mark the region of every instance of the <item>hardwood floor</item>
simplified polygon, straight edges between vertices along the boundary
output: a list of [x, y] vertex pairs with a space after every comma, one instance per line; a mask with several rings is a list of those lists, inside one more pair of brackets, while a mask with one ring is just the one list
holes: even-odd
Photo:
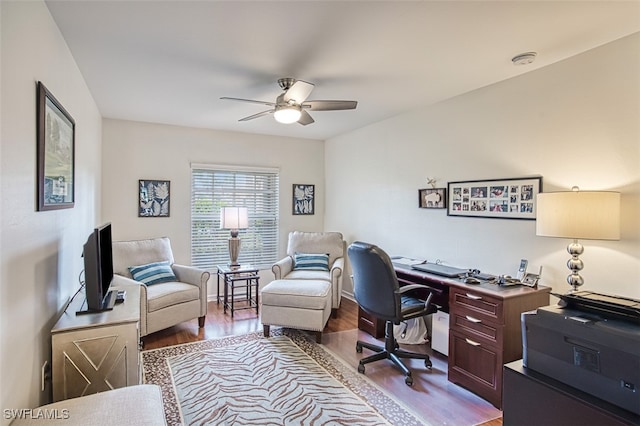
[[[366, 376], [400, 400], [419, 416], [433, 425], [474, 425], [486, 423], [482, 426], [502, 426], [501, 411], [486, 401], [447, 380], [447, 358], [424, 345], [402, 345], [406, 350], [426, 352], [431, 356], [433, 367], [430, 371], [424, 368], [424, 364], [418, 360], [409, 360], [407, 364], [413, 373], [414, 383], [412, 387], [406, 386], [403, 375], [389, 361], [380, 361], [366, 365]], [[223, 314], [222, 305], [215, 302], [209, 302], [209, 310], [204, 327], [199, 329], [196, 319], [144, 337], [143, 342], [145, 350], [233, 335], [238, 335], [263, 330], [255, 310], [236, 311], [232, 320], [230, 313]], [[376, 342], [373, 337], [357, 329], [357, 304], [343, 297], [337, 318], [331, 318], [323, 333], [322, 342], [326, 348], [347, 363], [357, 367], [359, 359], [372, 353], [366, 349], [359, 355], [355, 350], [355, 343], [357, 339]]]

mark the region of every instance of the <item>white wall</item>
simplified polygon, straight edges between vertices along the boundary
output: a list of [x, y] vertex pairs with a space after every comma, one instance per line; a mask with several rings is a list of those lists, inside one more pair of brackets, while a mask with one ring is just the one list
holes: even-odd
[[[190, 264], [190, 207], [191, 163], [221, 164], [280, 168], [280, 253], [285, 253], [288, 233], [293, 230], [318, 231], [323, 230], [324, 206], [324, 146], [322, 141], [249, 134], [126, 121], [105, 119], [103, 123], [103, 190], [102, 219], [113, 223], [113, 239], [120, 240], [169, 236], [177, 263]], [[138, 218], [138, 179], [171, 180], [170, 218]], [[292, 187], [293, 183], [316, 184], [316, 215], [293, 216], [291, 212], [292, 198]], [[270, 271], [265, 271], [261, 285], [274, 278]], [[215, 286], [210, 283], [209, 293], [215, 292]]]
[[[543, 191], [567, 190], [577, 184], [582, 190], [613, 190], [622, 192], [622, 240], [612, 242], [584, 240], [584, 289], [640, 298], [640, 220], [640, 35], [636, 34], [558, 63], [414, 112], [408, 113], [329, 140], [326, 144], [326, 200], [325, 227], [343, 231], [349, 243], [358, 239], [377, 244], [391, 254], [410, 256], [467, 268], [477, 268], [493, 274], [515, 274], [520, 258], [528, 258], [531, 267], [544, 266], [542, 283], [564, 293], [570, 287], [565, 283], [568, 240], [536, 237], [534, 221], [457, 217], [448, 217], [445, 210], [418, 209], [417, 189], [428, 187], [426, 177], [436, 177], [439, 188], [452, 181], [543, 175]], [[345, 288], [350, 292], [351, 284], [345, 280]]]
[[[101, 116], [67, 47], [45, 4], [40, 1], [23, 2], [1, 2], [1, 61], [0, 174], [1, 178], [0, 219], [0, 347], [0, 408], [5, 409], [30, 408], [49, 401], [50, 389], [40, 393], [40, 367], [50, 357], [50, 331], [62, 306], [79, 287], [78, 276], [82, 268], [82, 246], [98, 218], [100, 198], [100, 174]], [[74, 208], [36, 213], [36, 83], [41, 80], [76, 121], [76, 202]]]

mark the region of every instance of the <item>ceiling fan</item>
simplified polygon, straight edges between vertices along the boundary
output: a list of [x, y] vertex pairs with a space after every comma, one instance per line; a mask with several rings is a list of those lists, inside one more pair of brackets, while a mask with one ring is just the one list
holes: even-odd
[[273, 114], [276, 121], [287, 124], [297, 122], [303, 125], [314, 123], [314, 120], [307, 111], [317, 111], [344, 110], [355, 109], [357, 105], [357, 101], [332, 100], [314, 100], [306, 101], [314, 88], [314, 84], [292, 78], [281, 78], [277, 82], [284, 91], [277, 97], [275, 102], [269, 102], [229, 97], [221, 97], [220, 99], [254, 103], [270, 106], [272, 109], [260, 112], [240, 119], [239, 121], [246, 121], [261, 117], [269, 114]]

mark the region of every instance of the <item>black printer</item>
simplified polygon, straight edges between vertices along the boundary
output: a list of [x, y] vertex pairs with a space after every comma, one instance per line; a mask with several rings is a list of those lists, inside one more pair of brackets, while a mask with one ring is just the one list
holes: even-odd
[[556, 296], [561, 298], [559, 305], [545, 307], [522, 314], [523, 364], [526, 368], [534, 370], [634, 413], [640, 415], [640, 301], [632, 299], [584, 291], [580, 291]]

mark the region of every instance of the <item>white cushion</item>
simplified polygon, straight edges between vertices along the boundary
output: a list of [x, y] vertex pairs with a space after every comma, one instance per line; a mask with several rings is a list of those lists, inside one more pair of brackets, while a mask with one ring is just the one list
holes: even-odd
[[[107, 426], [121, 425], [138, 426], [151, 426], [166, 425], [161, 391], [159, 386], [146, 384], [115, 389], [95, 394], [65, 400], [34, 409], [31, 418], [13, 420], [11, 424], [17, 426], [59, 425], [63, 426], [78, 425]], [[38, 413], [54, 414], [58, 417], [45, 420], [36, 417]]]
[[328, 271], [303, 270], [293, 270], [282, 279], [291, 280], [318, 280], [331, 281], [330, 272]]
[[114, 273], [120, 275], [132, 278], [129, 267], [163, 261], [168, 261], [170, 265], [174, 263], [174, 259], [168, 237], [150, 239], [129, 241], [115, 241], [112, 243], [113, 251], [113, 267]]
[[342, 234], [338, 232], [310, 232], [292, 231], [289, 235], [287, 255], [294, 257], [296, 253], [325, 253], [329, 254], [329, 265], [333, 264], [337, 258], [344, 256], [344, 243]]
[[261, 293], [262, 303], [264, 305], [301, 308], [306, 309], [323, 310], [330, 301], [330, 296], [331, 286], [329, 282], [320, 280], [274, 280], [263, 288]]
[[185, 283], [173, 281], [175, 282], [168, 282], [155, 284], [147, 287], [147, 300], [148, 312], [152, 312], [174, 305], [194, 300], [199, 300], [200, 296], [200, 291], [197, 286]]

